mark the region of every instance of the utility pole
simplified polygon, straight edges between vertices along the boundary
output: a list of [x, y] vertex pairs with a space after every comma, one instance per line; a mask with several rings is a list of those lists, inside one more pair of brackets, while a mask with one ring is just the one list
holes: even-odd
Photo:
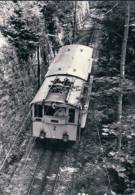
[[38, 45], [37, 49], [37, 53], [38, 67], [38, 90], [40, 88], [41, 82], [41, 77], [40, 64], [40, 49]]
[[126, 55], [127, 43], [129, 27], [130, 13], [130, 2], [126, 2], [127, 5], [126, 6], [125, 23], [124, 31], [124, 35], [122, 47], [121, 59], [120, 70], [120, 81], [119, 86], [120, 90], [118, 98], [118, 109], [117, 122], [119, 127], [119, 131], [117, 147], [118, 151], [121, 150], [122, 133], [122, 125], [121, 121], [122, 113], [122, 104], [123, 88], [123, 83], [125, 75], [125, 63]]
[[74, 20], [73, 33], [73, 44], [76, 37], [76, 13], [77, 1], [73, 2], [75, 3], [74, 12]]

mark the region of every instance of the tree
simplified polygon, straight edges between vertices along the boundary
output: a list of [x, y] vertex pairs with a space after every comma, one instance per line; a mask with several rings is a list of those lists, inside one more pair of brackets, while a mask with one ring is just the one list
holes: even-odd
[[[29, 56], [30, 50], [35, 50], [37, 45], [39, 41], [39, 29], [34, 27], [38, 22], [40, 17], [34, 9], [34, 3], [32, 4], [29, 2], [22, 4], [21, 2], [17, 2], [13, 4], [11, 4], [11, 5], [13, 9], [13, 14], [8, 17], [7, 23], [1, 26], [2, 32], [3, 33], [5, 37], [7, 37], [9, 42], [15, 46], [18, 56], [19, 59], [23, 59], [27, 60]], [[29, 15], [31, 15], [31, 17], [26, 17]], [[24, 8], [25, 5], [25, 10]]]
[[[100, 47], [99, 60], [98, 62], [99, 66], [96, 72], [95, 86], [94, 89], [96, 93], [94, 98], [92, 103], [95, 104], [95, 118], [97, 122], [98, 127], [100, 130], [102, 143], [104, 144], [104, 152], [107, 159], [105, 165], [108, 169], [109, 174], [113, 191], [119, 194], [132, 194], [134, 191], [134, 179], [133, 175], [134, 169], [133, 160], [135, 152], [134, 149], [134, 117], [135, 102], [133, 98], [135, 94], [134, 82], [134, 78], [130, 76], [134, 69], [131, 65], [134, 58], [134, 54], [133, 54], [135, 50], [133, 42], [133, 33], [134, 27], [130, 25], [128, 41], [127, 48], [126, 63], [125, 68], [126, 72], [125, 76], [123, 80], [122, 95], [123, 95], [122, 102], [122, 108], [123, 112], [121, 120], [122, 135], [121, 144], [121, 149], [118, 153], [115, 147], [119, 144], [116, 140], [119, 136], [119, 125], [117, 122], [117, 112], [119, 91], [120, 89], [119, 83], [120, 77], [119, 73], [120, 61], [120, 54], [122, 42], [122, 32], [124, 32], [124, 22], [125, 8], [127, 4], [123, 5], [119, 3], [116, 7], [114, 1], [112, 7], [113, 8], [115, 6], [115, 9], [105, 9], [107, 10], [104, 12], [109, 14], [108, 21], [106, 17], [103, 18], [99, 21], [102, 27], [101, 31], [101, 43]], [[109, 53], [110, 59], [108, 63], [108, 56], [107, 45], [108, 39], [110, 39], [109, 43], [110, 49]], [[131, 8], [131, 21], [134, 21], [134, 14]], [[109, 29], [111, 37], [109, 36], [107, 31]], [[107, 21], [108, 23], [108, 29], [104, 27], [107, 26]], [[134, 7], [134, 3], [132, 3], [132, 7]]]
[[125, 73], [125, 64], [126, 54], [127, 44], [128, 34], [129, 26], [130, 10], [130, 2], [128, 2], [126, 8], [125, 24], [124, 33], [124, 37], [122, 47], [121, 61], [120, 70], [120, 85], [119, 83], [120, 90], [118, 100], [118, 118], [117, 116], [118, 123], [120, 127], [119, 132], [120, 130], [119, 134], [118, 141], [118, 150], [122, 149], [121, 148], [122, 131], [121, 121], [122, 113], [122, 96], [123, 84]]

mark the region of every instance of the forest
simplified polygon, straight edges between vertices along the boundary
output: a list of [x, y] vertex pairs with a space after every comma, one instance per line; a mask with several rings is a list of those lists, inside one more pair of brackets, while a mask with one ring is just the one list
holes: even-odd
[[[3, 44], [0, 48], [0, 78], [1, 82], [0, 91], [1, 116], [0, 121], [1, 125], [0, 136], [0, 164], [1, 166], [8, 153], [18, 133], [18, 132], [30, 109], [29, 105], [43, 81], [49, 65], [62, 46], [73, 44], [80, 44], [93, 47], [97, 53], [95, 55], [93, 72], [94, 76], [94, 81], [91, 95], [86, 127], [82, 133], [80, 145], [78, 151], [77, 163], [75, 165], [78, 171], [74, 177], [74, 190], [73, 194], [106, 195], [114, 194], [122, 195], [126, 194], [133, 195], [135, 191], [135, 97], [135, 23], [135, 1], [130, 1], [125, 2], [117, 1], [0, 1], [0, 38], [4, 40]], [[0, 189], [0, 194], [4, 194], [4, 184], [9, 181], [10, 174], [15, 168], [16, 164], [24, 153], [16, 147], [13, 153], [8, 159], [8, 163], [9, 169], [1, 170]], [[26, 132], [16, 141], [19, 146], [28, 135]], [[29, 121], [28, 124], [24, 124], [26, 129], [29, 129]]]

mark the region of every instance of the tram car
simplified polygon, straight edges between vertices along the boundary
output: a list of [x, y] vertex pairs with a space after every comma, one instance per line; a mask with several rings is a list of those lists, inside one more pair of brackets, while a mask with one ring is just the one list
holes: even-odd
[[31, 103], [32, 108], [32, 136], [39, 137], [42, 139], [56, 139], [65, 141], [75, 141], [79, 140], [81, 128], [84, 128], [85, 126], [87, 115], [87, 111], [89, 104], [89, 99], [93, 80], [93, 76], [91, 75], [92, 65], [92, 59], [93, 49], [89, 47], [81, 45], [68, 45], [62, 47], [57, 55], [52, 62], [49, 67], [43, 83], [36, 95]]

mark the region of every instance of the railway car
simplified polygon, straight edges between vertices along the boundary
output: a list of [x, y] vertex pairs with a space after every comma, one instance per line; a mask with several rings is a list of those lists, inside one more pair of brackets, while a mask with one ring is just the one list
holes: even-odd
[[79, 139], [81, 128], [84, 128], [85, 126], [87, 115], [87, 111], [89, 104], [89, 98], [91, 90], [93, 80], [93, 76], [91, 75], [92, 65], [92, 59], [93, 49], [89, 47], [81, 45], [68, 45], [62, 47], [57, 55], [52, 62], [49, 67], [43, 83], [36, 95], [31, 103], [32, 111], [32, 136], [39, 137], [42, 139], [56, 139], [65, 141], [76, 141]]

